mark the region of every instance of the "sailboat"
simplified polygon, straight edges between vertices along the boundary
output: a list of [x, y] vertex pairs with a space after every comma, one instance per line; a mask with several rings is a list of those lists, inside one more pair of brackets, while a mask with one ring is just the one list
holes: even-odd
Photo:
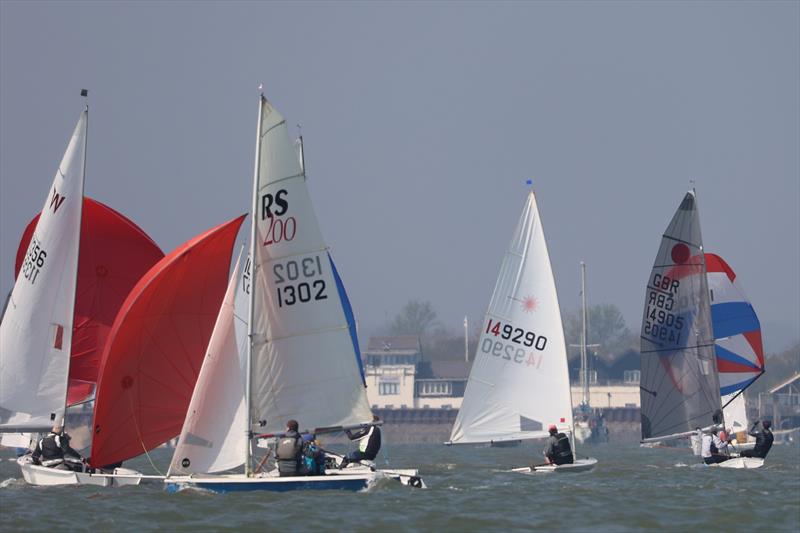
[[[302, 433], [318, 435], [371, 426], [373, 418], [367, 399], [353, 314], [344, 288], [322, 236], [308, 193], [301, 149], [292, 145], [284, 117], [261, 95], [259, 102], [254, 178], [250, 254], [241, 270], [234, 271], [190, 405], [166, 481], [168, 492], [194, 487], [219, 492], [261, 490], [336, 489], [363, 490], [379, 478], [392, 478], [413, 486], [423, 485], [415, 470], [389, 471], [360, 467], [329, 471], [325, 475], [279, 477], [275, 471], [262, 471], [263, 461], [254, 465], [254, 441], [281, 437], [288, 419], [298, 420]], [[243, 465], [243, 473], [225, 472]]]
[[588, 344], [588, 311], [586, 291], [586, 263], [581, 260], [581, 335], [579, 348], [581, 358], [580, 379], [582, 399], [580, 404], [575, 410], [575, 439], [582, 444], [588, 441], [598, 443], [608, 441], [608, 431], [598, 410], [592, 409], [590, 402], [589, 348], [600, 346], [596, 344]]
[[765, 372], [765, 364], [760, 323], [753, 307], [738, 282], [735, 272], [723, 258], [714, 254], [706, 253], [707, 275], [711, 302], [712, 324], [715, 336], [715, 350], [719, 374], [721, 399], [726, 427], [731, 435], [736, 437], [735, 448], [739, 451], [752, 448], [755, 443], [753, 439], [748, 439], [747, 432], [750, 428], [746, 410], [744, 391]]
[[[642, 444], [696, 436], [698, 432], [709, 432], [715, 429], [724, 429], [724, 415], [722, 409], [706, 264], [695, 192], [691, 190], [686, 194], [663, 236], [647, 285], [641, 333], [641, 378], [640, 387]], [[755, 468], [764, 463], [762, 459], [738, 458], [713, 465], [728, 468]]]
[[[573, 416], [567, 360], [567, 354], [556, 288], [535, 195], [531, 189], [504, 258], [487, 313], [463, 400], [451, 433], [449, 444], [490, 443], [548, 438], [548, 425], [555, 425], [559, 430], [574, 435]], [[595, 458], [584, 458], [567, 465], [546, 465], [514, 469], [522, 473], [565, 472], [591, 470], [597, 462]]]
[[160, 260], [139, 280], [123, 302], [103, 348], [94, 406], [90, 470], [83, 472], [70, 472], [33, 465], [28, 454], [18, 459], [24, 479], [32, 485], [59, 485], [72, 484], [109, 486], [138, 484], [143, 480], [162, 480], [164, 475], [147, 475], [115, 465], [147, 452], [178, 434], [197, 372], [192, 369], [199, 367], [225, 287], [233, 244], [243, 217], [239, 217], [195, 237]]
[[[88, 105], [80, 116], [57, 171], [29, 244], [0, 326], [0, 432], [23, 433], [27, 434], [48, 432], [54, 425], [62, 426], [66, 414], [80, 243], [83, 200], [88, 112]], [[77, 484], [84, 474], [29, 464], [29, 455], [19, 459], [25, 480], [33, 484]], [[107, 484], [110, 477], [96, 477], [97, 484]]]

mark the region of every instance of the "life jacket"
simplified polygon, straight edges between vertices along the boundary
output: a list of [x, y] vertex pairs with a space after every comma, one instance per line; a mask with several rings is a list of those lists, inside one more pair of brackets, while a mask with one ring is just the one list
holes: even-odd
[[309, 442], [303, 445], [302, 455], [303, 469], [307, 475], [323, 475], [325, 472], [325, 455], [316, 444]]
[[561, 458], [565, 459], [572, 458], [572, 453], [569, 438], [563, 433], [559, 433], [555, 436], [557, 440], [554, 446], [554, 454], [556, 458]]
[[41, 451], [41, 465], [50, 467], [59, 465], [64, 462], [64, 455], [61, 438], [59, 435], [52, 433], [41, 439], [38, 444]]
[[280, 461], [284, 461], [297, 460], [302, 446], [301, 438], [298, 434], [297, 436], [287, 436], [279, 439], [275, 454], [277, 459]]

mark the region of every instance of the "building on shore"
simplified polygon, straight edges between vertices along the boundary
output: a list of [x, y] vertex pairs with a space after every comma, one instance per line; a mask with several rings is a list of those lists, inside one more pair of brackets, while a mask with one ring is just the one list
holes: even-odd
[[[362, 355], [365, 366], [368, 400], [374, 412], [383, 419], [387, 426], [403, 425], [403, 431], [398, 433], [396, 440], [443, 442], [449, 438], [449, 432], [460, 408], [472, 362], [458, 360], [430, 361], [425, 360], [419, 338], [415, 336], [395, 336], [391, 337], [371, 337]], [[623, 378], [599, 383], [594, 378], [590, 391], [590, 404], [601, 410], [612, 437], [616, 440], [631, 440], [638, 437], [639, 411], [639, 370], [625, 371]], [[573, 406], [577, 408], [581, 401], [581, 386], [576, 383], [571, 387]]]

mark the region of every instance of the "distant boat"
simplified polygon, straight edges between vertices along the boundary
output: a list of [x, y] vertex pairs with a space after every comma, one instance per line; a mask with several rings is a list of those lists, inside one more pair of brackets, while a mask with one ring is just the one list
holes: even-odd
[[[463, 400], [451, 433], [449, 444], [494, 443], [547, 438], [549, 425], [555, 425], [559, 430], [574, 435], [572, 407], [566, 348], [556, 288], [535, 196], [532, 190], [528, 195], [521, 215], [504, 258], [487, 313]], [[593, 468], [597, 460], [589, 458], [577, 460], [571, 465], [528, 467], [514, 470], [522, 473], [587, 470]]]
[[[702, 432], [725, 428], [720, 393], [720, 383], [714, 346], [715, 342], [706, 265], [695, 192], [688, 191], [664, 234], [647, 285], [641, 335], [641, 362], [642, 366], [640, 387], [642, 444], [696, 436], [698, 427]], [[739, 461], [724, 465], [728, 468], [753, 467], [753, 461]]]
[[588, 311], [586, 289], [586, 265], [582, 260], [581, 264], [581, 315], [582, 319], [580, 345], [581, 364], [580, 371], [580, 380], [582, 396], [580, 405], [574, 410], [575, 438], [581, 444], [586, 442], [601, 443], [608, 441], [608, 430], [604, 423], [604, 419], [599, 409], [593, 409], [590, 404], [590, 389], [588, 348], [600, 345], [588, 345]]
[[[260, 490], [277, 491], [316, 489], [362, 490], [379, 478], [393, 478], [410, 485], [422, 486], [416, 470], [387, 471], [361, 467], [330, 470], [324, 475], [279, 477], [275, 471], [261, 471], [261, 463], [255, 464], [252, 440], [281, 437], [288, 419], [297, 420], [303, 433], [321, 434], [371, 426], [373, 418], [367, 399], [353, 314], [342, 283], [322, 237], [307, 189], [301, 148], [290, 140], [285, 120], [262, 95], [259, 101], [250, 255], [231, 278], [166, 481], [168, 491], [197, 488], [219, 492]], [[244, 473], [222, 473], [243, 465]]]

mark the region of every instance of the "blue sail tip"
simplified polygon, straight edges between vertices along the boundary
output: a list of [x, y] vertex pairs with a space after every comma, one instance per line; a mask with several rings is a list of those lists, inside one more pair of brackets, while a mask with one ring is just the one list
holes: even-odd
[[527, 179], [526, 181], [526, 185], [530, 185], [529, 186], [533, 184], [533, 180], [531, 179]]

